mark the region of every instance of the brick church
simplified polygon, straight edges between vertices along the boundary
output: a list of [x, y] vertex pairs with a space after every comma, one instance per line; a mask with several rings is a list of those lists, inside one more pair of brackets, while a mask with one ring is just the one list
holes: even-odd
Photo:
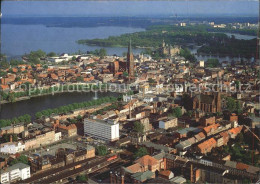
[[221, 100], [220, 93], [218, 92], [211, 94], [202, 94], [196, 95], [193, 99], [193, 108], [194, 110], [197, 109], [207, 113], [212, 113], [221, 112]]

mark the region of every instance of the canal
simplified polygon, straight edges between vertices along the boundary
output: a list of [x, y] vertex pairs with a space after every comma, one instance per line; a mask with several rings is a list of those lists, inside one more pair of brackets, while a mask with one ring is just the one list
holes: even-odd
[[[59, 93], [59, 94], [43, 96], [39, 97], [35, 97], [28, 100], [19, 101], [14, 103], [10, 103], [4, 104], [1, 105], [0, 114], [0, 119], [9, 119], [26, 114], [27, 114], [31, 115], [33, 119], [35, 114], [35, 113], [43, 110], [48, 109], [54, 108], [74, 103], [78, 103], [92, 100], [96, 97], [94, 92], [75, 92], [71, 93], [67, 92], [68, 93]], [[117, 93], [107, 92], [99, 92], [98, 94], [97, 92], [97, 97], [115, 96], [115, 97], [119, 95]]]

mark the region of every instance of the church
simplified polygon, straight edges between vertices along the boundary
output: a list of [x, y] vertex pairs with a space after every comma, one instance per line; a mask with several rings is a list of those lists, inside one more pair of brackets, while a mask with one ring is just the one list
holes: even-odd
[[127, 72], [128, 74], [129, 80], [130, 80], [134, 79], [135, 75], [134, 70], [135, 65], [134, 61], [134, 57], [132, 52], [131, 39], [128, 46], [127, 58], [126, 61], [118, 61], [118, 60], [111, 63], [109, 67], [111, 72], [114, 74], [118, 73], [119, 72]]
[[210, 95], [211, 94], [202, 94], [196, 95], [193, 99], [193, 109], [196, 110], [200, 110], [207, 113], [212, 113], [221, 112], [221, 99], [220, 94], [221, 93], [217, 92]]

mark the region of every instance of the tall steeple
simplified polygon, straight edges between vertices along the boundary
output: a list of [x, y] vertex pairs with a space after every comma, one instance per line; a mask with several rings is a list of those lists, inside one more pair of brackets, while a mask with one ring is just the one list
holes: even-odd
[[132, 52], [131, 39], [131, 37], [128, 45], [128, 53], [132, 53]]
[[130, 39], [128, 47], [127, 59], [127, 63], [128, 71], [129, 79], [135, 78], [134, 77], [134, 59], [132, 51], [131, 40], [132, 39]]

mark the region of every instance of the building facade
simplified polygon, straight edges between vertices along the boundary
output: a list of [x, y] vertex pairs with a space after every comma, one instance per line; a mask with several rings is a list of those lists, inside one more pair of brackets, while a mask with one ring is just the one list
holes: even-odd
[[86, 135], [93, 136], [93, 137], [107, 141], [115, 141], [119, 139], [119, 124], [111, 120], [107, 120], [89, 119], [85, 119], [84, 122], [84, 134]]
[[9, 167], [2, 170], [1, 171], [1, 183], [8, 183], [20, 180], [26, 180], [24, 179], [30, 178], [30, 166], [22, 163], [18, 163], [14, 165]]
[[165, 129], [174, 128], [172, 127], [177, 127], [178, 125], [178, 119], [176, 118], [171, 119], [166, 121], [159, 121], [159, 128]]

